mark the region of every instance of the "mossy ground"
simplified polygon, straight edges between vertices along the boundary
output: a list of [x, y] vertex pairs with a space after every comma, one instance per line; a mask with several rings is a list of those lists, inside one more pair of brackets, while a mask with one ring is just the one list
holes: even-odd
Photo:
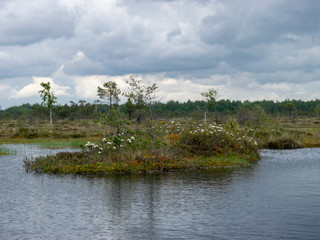
[[180, 171], [188, 171], [198, 169], [205, 169], [247, 165], [255, 161], [260, 157], [256, 154], [251, 156], [245, 155], [235, 155], [213, 156], [209, 157], [199, 156], [186, 157], [182, 156], [170, 156], [151, 154], [147, 154], [140, 156], [137, 155], [135, 159], [124, 159], [123, 161], [107, 159], [100, 155], [96, 154], [92, 155], [84, 152], [80, 152], [76, 153], [60, 153], [53, 156], [39, 157], [35, 159], [27, 159], [24, 161], [26, 170], [31, 172], [40, 173], [69, 174], [82, 174], [97, 175], [120, 174], [139, 174], [143, 173], [147, 174], [154, 173], [162, 173]]

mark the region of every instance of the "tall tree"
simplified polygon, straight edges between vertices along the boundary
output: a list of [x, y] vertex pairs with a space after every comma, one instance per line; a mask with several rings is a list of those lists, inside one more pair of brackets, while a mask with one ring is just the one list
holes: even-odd
[[119, 107], [115, 107], [118, 103], [120, 99], [119, 96], [121, 93], [121, 91], [117, 86], [116, 82], [112, 81], [109, 81], [103, 84], [103, 88], [99, 87], [98, 88], [97, 92], [100, 99], [104, 99], [108, 102], [109, 106], [109, 112], [104, 119], [109, 126], [113, 129], [112, 134], [115, 134], [114, 129], [118, 135], [120, 131], [124, 124], [124, 119], [123, 115], [120, 111]]
[[148, 85], [147, 86], [142, 83], [142, 80], [138, 79], [133, 75], [131, 75], [127, 81], [126, 81], [129, 86], [129, 92], [124, 95], [131, 99], [137, 104], [141, 104], [145, 105], [148, 109], [148, 113], [150, 121], [150, 125], [149, 126], [151, 130], [152, 128], [153, 114], [153, 105], [159, 101], [159, 97], [157, 96], [158, 88], [158, 87], [155, 82]]
[[44, 83], [43, 81], [40, 85], [44, 88], [43, 89], [39, 91], [40, 95], [41, 99], [42, 97], [42, 102], [41, 104], [49, 109], [50, 119], [50, 123], [52, 126], [52, 108], [53, 104], [55, 104], [57, 99], [54, 95], [52, 91], [50, 91], [51, 89], [50, 82]]
[[112, 81], [109, 81], [103, 84], [103, 88], [99, 87], [98, 88], [97, 92], [100, 99], [103, 99], [109, 102], [109, 108], [110, 114], [113, 107], [114, 109], [114, 105], [118, 104], [119, 100], [119, 96], [121, 93], [121, 91], [117, 86], [116, 82]]
[[250, 113], [252, 121], [255, 122], [257, 128], [258, 126], [259, 128], [260, 123], [266, 118], [266, 115], [264, 110], [260, 105], [256, 104], [252, 106], [250, 110]]
[[316, 105], [314, 109], [315, 116], [318, 117], [319, 117], [320, 113], [320, 105]]
[[287, 102], [286, 104], [285, 102], [285, 106], [288, 112], [289, 112], [289, 116], [292, 122], [294, 122], [294, 118], [296, 113], [296, 109], [295, 105], [291, 102]]
[[218, 95], [218, 91], [212, 88], [211, 88], [206, 92], [201, 93], [201, 94], [205, 99], [205, 107], [204, 122], [206, 126], [207, 119], [207, 115], [208, 109], [209, 107], [213, 107], [215, 103], [216, 99]]

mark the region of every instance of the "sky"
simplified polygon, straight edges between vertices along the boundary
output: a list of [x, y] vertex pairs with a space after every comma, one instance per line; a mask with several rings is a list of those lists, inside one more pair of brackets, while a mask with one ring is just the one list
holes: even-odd
[[146, 84], [154, 82], [159, 86], [159, 94], [163, 102], [171, 100], [185, 101], [202, 99], [201, 94], [211, 88], [218, 89], [219, 99], [242, 100], [268, 100], [281, 101], [287, 99], [311, 100], [320, 98], [320, 1], [316, 0], [162, 0], [154, 1], [128, 0], [0, 0], [0, 105], [2, 109], [25, 103], [41, 103], [39, 92], [41, 82], [50, 82], [59, 104], [82, 100], [89, 102], [97, 100], [97, 87], [108, 81], [115, 81], [122, 91], [127, 91], [126, 81], [132, 73]]

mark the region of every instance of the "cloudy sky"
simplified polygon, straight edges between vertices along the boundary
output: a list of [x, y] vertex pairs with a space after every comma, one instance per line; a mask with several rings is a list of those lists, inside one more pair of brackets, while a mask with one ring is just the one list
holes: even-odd
[[82, 100], [92, 102], [97, 99], [97, 87], [110, 80], [116, 81], [122, 90], [126, 88], [125, 81], [132, 73], [145, 82], [157, 82], [163, 101], [174, 100], [183, 101], [201, 99], [200, 93], [210, 88], [218, 89], [220, 99], [258, 100], [267, 99], [277, 100], [292, 99], [312, 100], [320, 98], [320, 0], [169, 0], [165, 1], [121, 0], [0, 0], [0, 105], [2, 109], [24, 103], [40, 103], [39, 91], [41, 82], [51, 82], [53, 90], [60, 104]]

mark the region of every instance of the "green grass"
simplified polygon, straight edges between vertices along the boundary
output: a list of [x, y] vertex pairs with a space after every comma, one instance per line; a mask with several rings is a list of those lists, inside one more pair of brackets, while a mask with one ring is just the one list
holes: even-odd
[[0, 144], [34, 144], [39, 146], [42, 148], [80, 148], [81, 145], [83, 145], [89, 141], [96, 141], [99, 139], [97, 138], [90, 138], [64, 139], [66, 138], [60, 139], [43, 138], [33, 139], [28, 139], [19, 138], [15, 139], [0, 139]]
[[76, 153], [62, 153], [52, 156], [33, 158], [24, 160], [24, 165], [27, 172], [62, 174], [88, 174], [97, 175], [120, 174], [135, 174], [142, 173], [146, 174], [157, 173], [161, 173], [181, 171], [188, 171], [198, 169], [205, 169], [226, 167], [247, 165], [258, 159], [260, 155], [256, 154], [250, 156], [246, 155], [235, 155], [213, 156], [209, 157], [199, 156], [186, 157], [180, 156], [169, 156], [152, 154], [137, 156], [133, 159], [115, 160], [107, 159], [98, 154], [89, 154], [85, 152], [80, 152]]
[[[109, 129], [93, 122], [62, 122], [54, 128], [55, 134], [41, 134], [49, 131], [45, 127], [37, 132], [39, 137], [33, 138], [27, 138], [33, 130], [23, 130], [27, 125], [19, 128], [11, 127], [12, 133], [6, 133], [0, 139], [0, 143], [17, 143], [36, 144], [44, 148], [78, 148], [89, 141], [95, 143], [98, 147], [89, 151], [84, 151], [77, 153], [61, 153], [54, 156], [41, 157], [33, 159], [25, 159], [24, 164], [27, 171], [41, 173], [82, 174], [95, 174], [99, 175], [114, 174], [157, 173], [232, 166], [247, 165], [259, 159], [258, 148], [268, 148], [277, 149], [320, 146], [320, 126], [317, 119], [298, 118], [293, 123], [284, 118], [274, 119], [267, 120], [262, 127], [251, 129], [241, 127], [237, 124], [233, 126], [220, 124], [210, 127], [189, 119], [180, 119], [155, 121], [154, 126], [155, 139], [153, 144], [148, 133], [148, 128], [144, 125], [130, 125], [123, 137], [128, 146], [113, 150], [114, 145], [108, 145], [101, 139], [108, 136]], [[122, 142], [120, 136], [115, 142], [114, 137], [109, 136], [108, 143], [117, 144], [117, 148]], [[128, 140], [131, 135], [137, 139], [129, 147]], [[98, 150], [101, 146], [104, 150]]]
[[215, 124], [199, 125], [175, 123], [173, 121], [169, 122], [159, 123], [154, 139], [148, 136], [148, 129], [141, 127], [134, 132], [130, 131], [119, 135], [114, 135], [99, 142], [91, 143], [86, 144], [86, 149], [80, 152], [66, 153], [59, 153], [53, 156], [47, 156], [28, 159], [25, 159], [24, 164], [26, 171], [40, 173], [79, 174], [95, 174], [99, 175], [110, 174], [156, 173], [160, 173], [176, 171], [187, 171], [197, 169], [202, 169], [242, 165], [246, 165], [255, 160], [259, 159], [258, 149], [255, 140], [249, 135], [253, 133], [244, 129], [227, 129], [222, 125]]
[[284, 118], [278, 119], [271, 119], [266, 123], [264, 127], [260, 128], [259, 131], [260, 135], [258, 137], [259, 146], [262, 148], [267, 148], [278, 149], [289, 148], [312, 147], [320, 147], [320, 129], [317, 118], [296, 118], [295, 122], [291, 122]]

